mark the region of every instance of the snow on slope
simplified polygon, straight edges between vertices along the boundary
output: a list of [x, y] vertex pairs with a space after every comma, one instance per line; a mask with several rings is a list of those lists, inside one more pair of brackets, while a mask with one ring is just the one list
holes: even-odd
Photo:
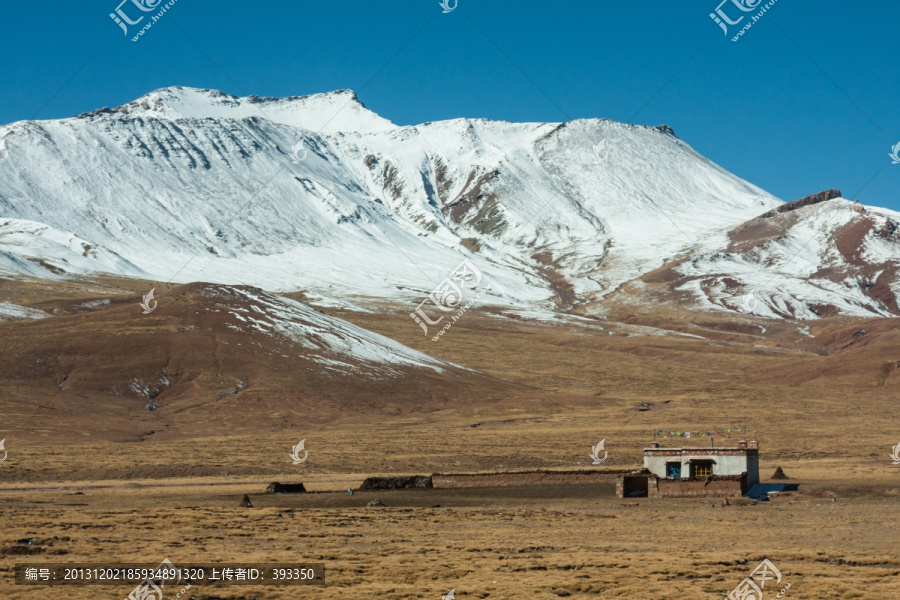
[[[366, 109], [350, 91], [280, 99], [238, 98], [215, 91], [176, 87], [155, 91], [129, 104], [57, 121], [21, 122], [0, 128], [11, 157], [0, 168], [0, 217], [38, 223], [92, 246], [86, 257], [69, 244], [0, 245], [0, 268], [8, 273], [35, 275], [36, 253], [50, 270], [78, 273], [90, 270], [166, 280], [253, 284], [271, 290], [306, 289], [327, 297], [362, 296], [414, 299], [434, 288], [466, 257], [492, 282], [484, 302], [548, 308], [555, 299], [566, 305], [600, 297], [676, 255], [718, 247], [731, 227], [780, 203], [777, 199], [717, 167], [665, 130], [595, 119], [552, 124], [459, 119], [400, 128]], [[293, 165], [290, 150], [300, 140], [310, 152], [303, 162]], [[596, 164], [591, 149], [605, 139], [609, 154]]]
[[217, 91], [174, 86], [152, 92], [115, 110], [121, 113], [140, 118], [157, 118], [169, 120], [192, 119], [231, 119], [264, 118], [276, 123], [310, 131], [330, 133], [349, 132], [367, 133], [383, 131], [395, 128], [394, 124], [366, 109], [352, 90], [341, 90], [336, 92], [284, 98], [263, 98], [256, 96], [239, 98]]
[[[660, 129], [621, 124], [604, 120], [580, 120], [562, 124], [512, 124], [481, 121], [431, 125], [440, 131], [422, 135], [433, 140], [429, 145], [440, 149], [449, 138], [455, 151], [438, 154], [456, 176], [446, 194], [437, 199], [443, 204], [472, 203], [475, 207], [464, 206], [467, 218], [496, 199], [500, 216], [486, 223], [498, 230], [491, 239], [503, 253], [508, 247], [531, 250], [526, 259], [545, 252], [558, 271], [574, 284], [576, 294], [604, 293], [648, 270], [661, 266], [667, 258], [691, 248], [713, 248], [724, 239], [729, 226], [780, 204], [777, 199], [728, 173], [694, 152], [689, 146]], [[596, 141], [604, 139], [610, 156], [596, 164], [591, 151]], [[476, 220], [463, 220], [455, 229], [476, 236], [484, 231]], [[469, 173], [490, 173], [481, 186], [459, 185]], [[465, 136], [473, 137], [475, 150], [464, 155]], [[465, 124], [465, 135], [458, 131]]]
[[678, 271], [687, 279], [679, 289], [690, 292], [706, 309], [737, 310], [744, 306], [744, 294], [753, 293], [753, 299], [746, 304], [756, 315], [775, 318], [815, 319], [832, 313], [866, 317], [897, 315], [900, 295], [900, 214], [884, 209], [871, 209], [841, 198], [834, 198], [769, 218], [771, 230], [748, 243], [697, 257], [682, 264]]
[[32, 276], [50, 278], [62, 277], [67, 274], [84, 274], [99, 271], [115, 271], [128, 270], [136, 274], [135, 267], [118, 257], [107, 254], [98, 254], [95, 245], [71, 233], [58, 230], [45, 224], [32, 221], [0, 218], [0, 271], [16, 273]]
[[288, 340], [304, 348], [301, 357], [309, 359], [336, 373], [363, 373], [389, 377], [402, 375], [400, 368], [419, 368], [441, 373], [450, 367], [463, 369], [456, 365], [437, 360], [383, 336], [363, 329], [337, 318], [329, 316], [306, 305], [287, 298], [274, 296], [256, 288], [238, 287], [204, 286], [198, 291], [214, 301], [204, 310], [216, 312], [225, 311], [230, 319], [226, 326], [236, 331]]
[[0, 321], [23, 319], [40, 319], [50, 316], [42, 310], [25, 307], [7, 302], [0, 302]]

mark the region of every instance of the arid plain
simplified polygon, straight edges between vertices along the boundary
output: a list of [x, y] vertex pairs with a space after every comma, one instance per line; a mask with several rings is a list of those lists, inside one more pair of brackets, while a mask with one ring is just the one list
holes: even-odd
[[[468, 313], [437, 343], [425, 338], [401, 307], [386, 305], [373, 313], [321, 310], [467, 369], [432, 376], [410, 373], [377, 382], [364, 377], [310, 375], [301, 359], [268, 359], [261, 340], [231, 332], [196, 309], [205, 302], [191, 286], [160, 288], [160, 310], [145, 317], [137, 308], [142, 282], [108, 280], [47, 287], [18, 284], [0, 299], [55, 312], [51, 319], [0, 322], [4, 365], [0, 369], [0, 432], [10, 456], [0, 467], [0, 598], [125, 598], [132, 587], [30, 587], [13, 585], [13, 566], [26, 561], [180, 563], [246, 562], [323, 563], [325, 585], [313, 587], [192, 587], [185, 597], [203, 599], [386, 598], [439, 598], [453, 589], [457, 598], [723, 598], [766, 557], [781, 570], [787, 598], [900, 598], [900, 466], [891, 466], [890, 449], [900, 441], [898, 422], [900, 319], [826, 318], [807, 324], [639, 307], [616, 301], [582, 312], [604, 313], [604, 319], [571, 315], [547, 324], [489, 307]], [[598, 469], [640, 466], [641, 451], [657, 432], [740, 429], [751, 433], [713, 435], [715, 445], [733, 445], [743, 437], [759, 439], [763, 480], [780, 466], [800, 489], [762, 503], [691, 499], [615, 499], [612, 485], [347, 493], [369, 475], [588, 468], [590, 447], [605, 438], [609, 461]], [[171, 383], [152, 400], [108, 393], [110, 383], [137, 373], [142, 387], [163, 367]], [[271, 481], [306, 483], [311, 495], [268, 495], [264, 489]], [[295, 466], [287, 453], [304, 438], [309, 459]], [[709, 438], [657, 438], [675, 445], [709, 445]], [[238, 506], [247, 493], [254, 507]], [[91, 305], [99, 295], [111, 302]]]

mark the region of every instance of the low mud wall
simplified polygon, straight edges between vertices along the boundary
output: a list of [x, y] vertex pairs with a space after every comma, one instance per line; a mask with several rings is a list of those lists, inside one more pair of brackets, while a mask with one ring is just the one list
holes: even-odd
[[659, 479], [655, 482], [651, 476], [649, 483], [649, 497], [653, 498], [666, 497], [672, 498], [685, 497], [692, 497], [741, 498], [745, 489], [743, 477], [715, 477], [708, 479], [690, 480], [692, 479], [679, 480]]
[[608, 483], [615, 483], [620, 476], [632, 470], [617, 470], [541, 471], [536, 471], [512, 473], [503, 473], [435, 474], [431, 477], [434, 488], [465, 488], [519, 486], [540, 485], [566, 485]]

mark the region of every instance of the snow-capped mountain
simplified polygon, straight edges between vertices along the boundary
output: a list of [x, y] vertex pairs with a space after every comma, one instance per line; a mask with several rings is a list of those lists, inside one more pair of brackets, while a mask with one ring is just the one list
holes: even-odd
[[[156, 91], [125, 105], [55, 121], [27, 121], [0, 127], [9, 158], [0, 165], [0, 273], [49, 278], [86, 273], [107, 273], [167, 281], [248, 284], [274, 291], [305, 290], [324, 298], [361, 297], [413, 300], [424, 297], [465, 258], [491, 283], [483, 303], [562, 309], [602, 300], [621, 286], [675, 261], [683, 263], [678, 273], [696, 308], [736, 308], [696, 281], [728, 262], [716, 258], [735, 244], [735, 227], [784, 205], [779, 199], [723, 170], [694, 151], [665, 127], [635, 126], [599, 119], [554, 123], [510, 123], [469, 118], [399, 127], [366, 109], [351, 91], [286, 98], [233, 97], [217, 91], [175, 87]], [[761, 274], [778, 272], [778, 245], [786, 255], [797, 240], [777, 238], [764, 249], [731, 261], [719, 276], [729, 278], [729, 290], [748, 289]], [[785, 304], [823, 261], [838, 260], [815, 243], [803, 249], [803, 269], [793, 260], [779, 280]], [[827, 289], [813, 285], [837, 309], [897, 310], [860, 299], [851, 274]], [[891, 237], [872, 242], [857, 259], [895, 265], [900, 253]], [[798, 209], [792, 232], [799, 239], [822, 228]], [[896, 270], [884, 269], [884, 289], [896, 295]], [[798, 314], [772, 309], [772, 315]]]
[[729, 233], [729, 244], [716, 253], [694, 256], [680, 265], [678, 269], [683, 278], [674, 286], [683, 291], [692, 292], [702, 306], [714, 309], [739, 310], [767, 317], [782, 317], [804, 320], [839, 314], [865, 317], [897, 315], [900, 292], [900, 213], [883, 209], [874, 209], [843, 199], [836, 189], [783, 205], [741, 225]]

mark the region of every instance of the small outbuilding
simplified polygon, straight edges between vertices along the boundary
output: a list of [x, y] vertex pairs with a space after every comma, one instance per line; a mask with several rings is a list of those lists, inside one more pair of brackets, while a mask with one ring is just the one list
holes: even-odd
[[266, 492], [270, 494], [294, 494], [307, 493], [303, 483], [290, 483], [284, 484], [277, 482], [273, 482], [266, 488]]

